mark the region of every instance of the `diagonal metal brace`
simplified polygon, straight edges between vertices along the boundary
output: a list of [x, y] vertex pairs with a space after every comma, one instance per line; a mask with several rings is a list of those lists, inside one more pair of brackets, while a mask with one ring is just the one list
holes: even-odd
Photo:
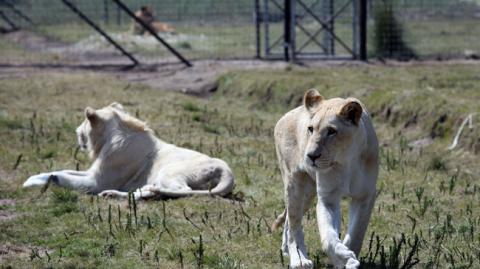
[[63, 3], [68, 7], [82, 19], [93, 28], [100, 34], [117, 49], [132, 61], [134, 65], [138, 65], [139, 63], [137, 59], [116, 42], [105, 32], [98, 26], [85, 15], [72, 3], [68, 0], [62, 0]]
[[20, 17], [27, 21], [31, 24], [33, 24], [33, 21], [26, 15], [18, 9], [15, 7], [16, 6], [9, 1], [5, 0], [4, 1], [0, 1], [1, 2], [2, 2], [6, 5], [16, 14]]
[[0, 9], [0, 18], [1, 18], [10, 26], [11, 30], [11, 31], [15, 31], [19, 29], [19, 27], [12, 22]]
[[[299, 3], [307, 12], [309, 14], [322, 26], [322, 29], [324, 29], [329, 32], [336, 41], [346, 50], [351, 54], [354, 55], [356, 54], [338, 37], [334, 32], [330, 30], [327, 24], [322, 21], [319, 17], [310, 10], [308, 8], [301, 0], [298, 0], [297, 3]], [[352, 1], [349, 1], [349, 5], [350, 3]]]
[[146, 30], [153, 36], [172, 53], [183, 62], [186, 66], [190, 67], [193, 65], [178, 52], [159, 36], [158, 35], [152, 28], [140, 19], [120, 0], [112, 0], [132, 18], [137, 22]]
[[[316, 36], [310, 34], [310, 32], [298, 21], [300, 20], [295, 20], [296, 27], [297, 26], [298, 26], [300, 30], [306, 34], [310, 39], [312, 41], [318, 46], [325, 50], [324, 46], [316, 39]], [[274, 48], [277, 45], [283, 40], [284, 35], [282, 35], [274, 42], [273, 43], [269, 48], [270, 49]], [[271, 0], [271, 1], [280, 11], [284, 12], [284, 8], [277, 2], [275, 0]], [[318, 2], [315, 2], [314, 4], [309, 7], [309, 8], [313, 8]], [[302, 16], [306, 15], [306, 13], [305, 13], [300, 16]]]
[[[344, 6], [343, 6], [331, 17], [326, 21], [323, 23], [326, 25], [330, 24], [330, 23], [340, 15], [351, 3], [349, 0], [348, 2], [346, 2]], [[324, 30], [325, 30], [331, 33], [331, 30], [327, 28], [323, 25], [321, 25], [321, 28], [314, 32], [313, 36], [315, 37], [319, 34]], [[313, 41], [313, 40], [308, 39], [303, 45], [302, 44], [298, 50], [298, 52], [301, 52], [309, 43]]]

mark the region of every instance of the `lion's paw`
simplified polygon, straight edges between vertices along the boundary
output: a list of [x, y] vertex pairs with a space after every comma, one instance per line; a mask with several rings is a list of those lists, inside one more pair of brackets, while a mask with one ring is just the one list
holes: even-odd
[[305, 259], [291, 259], [290, 264], [290, 268], [295, 269], [309, 269], [313, 268], [313, 263], [311, 260]]
[[335, 248], [335, 257], [333, 257], [333, 261], [335, 265], [335, 268], [339, 268], [354, 269], [359, 268], [360, 264], [360, 263], [357, 259], [353, 251], [352, 251], [342, 243], [338, 243]]
[[46, 185], [48, 182], [48, 180], [51, 175], [50, 173], [40, 173], [42, 174], [35, 175], [30, 177], [24, 182], [23, 187], [27, 187], [42, 186]]
[[346, 269], [358, 269], [360, 267], [360, 263], [357, 259], [351, 258], [349, 258], [345, 266]]

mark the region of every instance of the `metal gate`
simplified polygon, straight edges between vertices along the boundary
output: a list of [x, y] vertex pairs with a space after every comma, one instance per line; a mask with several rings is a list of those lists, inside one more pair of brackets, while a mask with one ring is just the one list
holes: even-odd
[[357, 59], [366, 60], [366, 38], [367, 0], [256, 0], [257, 57], [272, 59], [296, 60], [312, 58], [317, 59]]

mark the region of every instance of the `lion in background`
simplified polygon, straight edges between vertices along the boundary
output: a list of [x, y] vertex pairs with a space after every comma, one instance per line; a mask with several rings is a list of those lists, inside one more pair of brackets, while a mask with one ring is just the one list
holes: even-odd
[[[177, 32], [171, 25], [157, 21], [155, 21], [155, 13], [154, 9], [150, 6], [143, 6], [133, 14], [152, 29], [157, 33], [169, 33], [174, 34]], [[139, 23], [134, 19], [132, 19], [132, 33], [135, 35], [149, 35], [150, 33]]]
[[128, 114], [120, 104], [115, 103], [97, 110], [89, 107], [85, 109], [85, 120], [76, 130], [79, 145], [81, 149], [87, 151], [93, 162], [87, 171], [66, 170], [44, 173], [32, 176], [23, 184], [24, 187], [39, 186], [47, 185], [50, 181], [60, 186], [71, 188], [106, 197], [128, 197], [128, 192], [132, 191], [135, 199], [154, 197], [179, 197], [191, 195], [217, 195], [224, 196], [232, 192], [234, 185], [234, 177], [230, 168], [223, 160], [212, 158], [204, 154], [167, 143], [156, 137], [151, 129], [143, 122]]

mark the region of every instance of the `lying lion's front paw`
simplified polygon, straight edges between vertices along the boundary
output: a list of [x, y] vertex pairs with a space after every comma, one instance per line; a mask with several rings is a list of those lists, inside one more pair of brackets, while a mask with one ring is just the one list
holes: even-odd
[[43, 173], [29, 177], [24, 183], [23, 186], [24, 187], [43, 186], [47, 184], [48, 182], [48, 180], [51, 175], [52, 174], [46, 173]]

